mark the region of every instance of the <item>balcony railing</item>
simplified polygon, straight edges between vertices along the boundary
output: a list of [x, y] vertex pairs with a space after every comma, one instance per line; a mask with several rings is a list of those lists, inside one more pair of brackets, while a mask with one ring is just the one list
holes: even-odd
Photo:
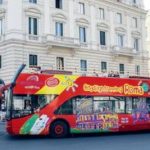
[[79, 39], [75, 38], [60, 36], [58, 36], [50, 34], [48, 35], [47, 35], [44, 37], [43, 38], [44, 42], [49, 43], [53, 46], [67, 47], [70, 48], [76, 48], [80, 46], [79, 41]]
[[136, 8], [143, 8], [143, 6], [139, 3], [133, 3], [132, 1], [122, 0], [116, 0], [116, 2], [118, 2], [126, 4]]
[[126, 47], [121, 47], [114, 45], [116, 46], [112, 46], [111, 51], [114, 55], [117, 54], [115, 55], [120, 55], [132, 57], [140, 53], [136, 50], [132, 48]]
[[39, 36], [37, 35], [30, 35], [28, 36], [29, 40], [38, 41], [39, 40]]

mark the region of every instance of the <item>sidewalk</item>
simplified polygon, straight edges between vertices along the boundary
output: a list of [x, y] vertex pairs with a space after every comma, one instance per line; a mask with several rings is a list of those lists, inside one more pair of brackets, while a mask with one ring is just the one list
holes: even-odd
[[0, 136], [1, 136], [5, 134], [6, 134], [5, 122], [0, 121]]
[[6, 112], [4, 112], [0, 111], [0, 123], [5, 121]]

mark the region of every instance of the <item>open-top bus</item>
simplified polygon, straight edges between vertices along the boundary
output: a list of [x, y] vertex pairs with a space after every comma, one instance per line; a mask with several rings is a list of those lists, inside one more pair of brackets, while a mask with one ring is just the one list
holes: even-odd
[[71, 134], [80, 133], [91, 133], [112, 132], [145, 130], [150, 129], [150, 80], [148, 79], [113, 78], [91, 77], [68, 75], [52, 75], [31, 73], [33, 74], [25, 73], [18, 73], [9, 88], [7, 98], [7, 125], [6, 127], [9, 134], [16, 135], [50, 135], [53, 137], [64, 137], [71, 133]]

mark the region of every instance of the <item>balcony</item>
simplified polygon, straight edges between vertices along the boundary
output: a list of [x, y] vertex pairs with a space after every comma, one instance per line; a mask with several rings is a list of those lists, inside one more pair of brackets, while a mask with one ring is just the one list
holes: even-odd
[[28, 40], [37, 41], [39, 40], [39, 36], [37, 35], [28, 35]]
[[[136, 3], [131, 2], [133, 1], [121, 0], [115, 0], [117, 2], [128, 5], [134, 8], [144, 8], [144, 7], [140, 2]], [[113, 1], [114, 1], [114, 0], [113, 0]]]
[[133, 57], [139, 54], [139, 52], [132, 48], [126, 47], [121, 47], [114, 45], [116, 46], [112, 46], [111, 49], [111, 53], [114, 55], [120, 56]]
[[67, 48], [71, 48], [76, 49], [74, 48], [79, 48], [80, 45], [79, 40], [80, 39], [67, 37], [52, 35], [50, 34], [43, 37], [43, 42], [49, 44], [50, 46], [54, 46]]

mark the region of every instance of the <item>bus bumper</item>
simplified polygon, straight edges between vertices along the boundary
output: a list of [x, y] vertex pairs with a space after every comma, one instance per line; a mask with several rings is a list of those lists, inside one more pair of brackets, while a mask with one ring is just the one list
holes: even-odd
[[6, 126], [6, 130], [9, 134], [13, 135], [12, 126], [12, 122], [11, 121], [7, 121]]

